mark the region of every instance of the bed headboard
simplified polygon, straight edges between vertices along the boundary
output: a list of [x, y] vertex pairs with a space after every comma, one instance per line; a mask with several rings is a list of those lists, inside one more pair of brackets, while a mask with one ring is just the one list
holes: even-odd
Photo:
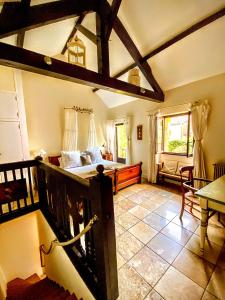
[[50, 163], [56, 166], [60, 166], [59, 159], [61, 156], [62, 155], [59, 155], [55, 156], [49, 156], [48, 159], [49, 163]]

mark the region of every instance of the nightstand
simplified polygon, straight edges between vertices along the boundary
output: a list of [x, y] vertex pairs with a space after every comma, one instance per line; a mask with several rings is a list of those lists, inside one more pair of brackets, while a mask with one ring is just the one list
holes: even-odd
[[113, 161], [113, 157], [112, 153], [104, 153], [106, 154], [102, 154], [103, 159], [111, 161]]

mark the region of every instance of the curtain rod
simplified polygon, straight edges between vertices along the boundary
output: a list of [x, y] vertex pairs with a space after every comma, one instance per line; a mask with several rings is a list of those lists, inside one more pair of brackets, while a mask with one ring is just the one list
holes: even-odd
[[194, 102], [188, 101], [190, 102], [187, 102], [179, 104], [172, 105], [168, 106], [164, 106], [160, 108], [153, 109], [149, 111], [147, 111], [148, 114], [155, 113], [159, 111], [161, 108], [162, 110], [165, 109], [174, 107], [181, 106], [188, 104], [197, 104], [201, 101], [192, 101]]
[[81, 108], [77, 106], [72, 106], [74, 107], [66, 107], [63, 109], [72, 109], [76, 111], [81, 113], [85, 113], [92, 114], [93, 113], [93, 109], [83, 108]]

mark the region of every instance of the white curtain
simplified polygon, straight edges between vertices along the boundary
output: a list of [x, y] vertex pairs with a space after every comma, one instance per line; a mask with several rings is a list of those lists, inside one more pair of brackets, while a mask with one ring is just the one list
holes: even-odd
[[152, 183], [156, 183], [157, 175], [156, 155], [156, 150], [157, 130], [157, 116], [155, 115], [149, 115], [148, 118], [148, 181]]
[[72, 109], [64, 109], [65, 117], [64, 122], [64, 126], [63, 145], [63, 150], [66, 151], [73, 151], [77, 150], [78, 130], [77, 111], [76, 111]]
[[96, 146], [96, 131], [94, 119], [94, 113], [91, 113], [90, 116], [89, 130], [88, 137], [88, 144], [87, 149], [90, 149]]
[[124, 121], [124, 123], [126, 130], [127, 145], [126, 154], [126, 164], [131, 164], [131, 134], [130, 130], [131, 132], [130, 123], [130, 118], [126, 118]]
[[116, 161], [116, 147], [115, 142], [116, 144], [115, 137], [115, 125], [113, 120], [108, 120], [107, 123], [106, 127], [107, 143], [107, 149], [106, 149], [108, 152], [113, 154], [113, 161]]
[[208, 104], [207, 100], [202, 103], [194, 103], [191, 107], [192, 128], [194, 139], [193, 159], [194, 171], [194, 176], [200, 178], [206, 178], [206, 175], [204, 159], [202, 144], [202, 141], [204, 137], [205, 133], [207, 129], [207, 121], [209, 113], [210, 108]]

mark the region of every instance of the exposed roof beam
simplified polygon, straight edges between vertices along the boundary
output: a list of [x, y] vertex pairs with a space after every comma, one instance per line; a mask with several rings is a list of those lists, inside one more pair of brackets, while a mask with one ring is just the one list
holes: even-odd
[[103, 11], [99, 12], [101, 13], [96, 13], [96, 26], [97, 46], [97, 57], [98, 69], [98, 73], [102, 74], [108, 77], [109, 77], [110, 72], [109, 68], [109, 48], [108, 41], [106, 38], [107, 26], [107, 22], [106, 13]]
[[95, 44], [97, 44], [97, 39], [96, 35], [85, 27], [81, 25], [76, 25], [76, 27], [75, 25], [76, 29], [84, 35], [91, 41]]
[[29, 30], [38, 27], [53, 23], [81, 15], [82, 13], [86, 13], [96, 11], [98, 7], [98, 0], [63, 0], [37, 5], [30, 7], [26, 14], [24, 12], [21, 3], [5, 3], [3, 7], [2, 11], [0, 15], [0, 38], [6, 37], [16, 33], [22, 29], [25, 30]]
[[[24, 40], [25, 36], [25, 32], [26, 31], [22, 30], [18, 32], [17, 39], [17, 46], [23, 48]], [[26, 14], [28, 7], [29, 9], [30, 5], [31, 0], [21, 0], [21, 5], [22, 5], [25, 12]]]
[[115, 20], [114, 25], [114, 29], [116, 33], [125, 46], [139, 68], [153, 89], [155, 91], [158, 93], [163, 95], [163, 92], [153, 75], [150, 67], [146, 61], [142, 62], [142, 57], [139, 51], [129, 35], [119, 18], [117, 17]]
[[105, 74], [100, 74], [75, 65], [72, 65], [55, 59], [51, 59], [52, 63], [51, 65], [46, 64], [44, 60], [45, 56], [25, 49], [20, 48], [0, 42], [0, 64], [20, 69], [53, 77], [69, 81], [87, 85], [111, 91], [117, 93], [121, 93], [138, 98], [145, 99], [151, 101], [161, 102], [165, 99], [162, 95], [146, 89], [144, 90], [140, 89], [140, 87], [103, 75]]
[[[184, 31], [175, 36], [171, 39], [167, 41], [155, 49], [151, 51], [147, 54], [141, 59], [141, 62], [146, 61], [157, 54], [189, 35], [214, 21], [224, 16], [225, 14], [225, 8], [222, 8], [222, 9], [215, 13], [207, 17], [193, 25]], [[114, 75], [113, 78], [118, 78], [126, 73], [130, 70], [137, 66], [137, 64], [133, 63]], [[99, 89], [93, 89], [94, 92], [98, 90]]]
[[122, 1], [123, 0], [113, 0], [113, 2], [111, 6], [111, 12], [110, 19], [107, 26], [106, 38], [108, 41], [114, 24], [115, 20], [116, 19], [119, 8]]
[[76, 26], [81, 24], [84, 18], [85, 18], [85, 14], [81, 14], [83, 15], [80, 15], [78, 19], [75, 23], [75, 25], [68, 38], [61, 52], [61, 54], [63, 54], [64, 55], [67, 49], [67, 44], [72, 37], [74, 37], [77, 31], [77, 27]]

